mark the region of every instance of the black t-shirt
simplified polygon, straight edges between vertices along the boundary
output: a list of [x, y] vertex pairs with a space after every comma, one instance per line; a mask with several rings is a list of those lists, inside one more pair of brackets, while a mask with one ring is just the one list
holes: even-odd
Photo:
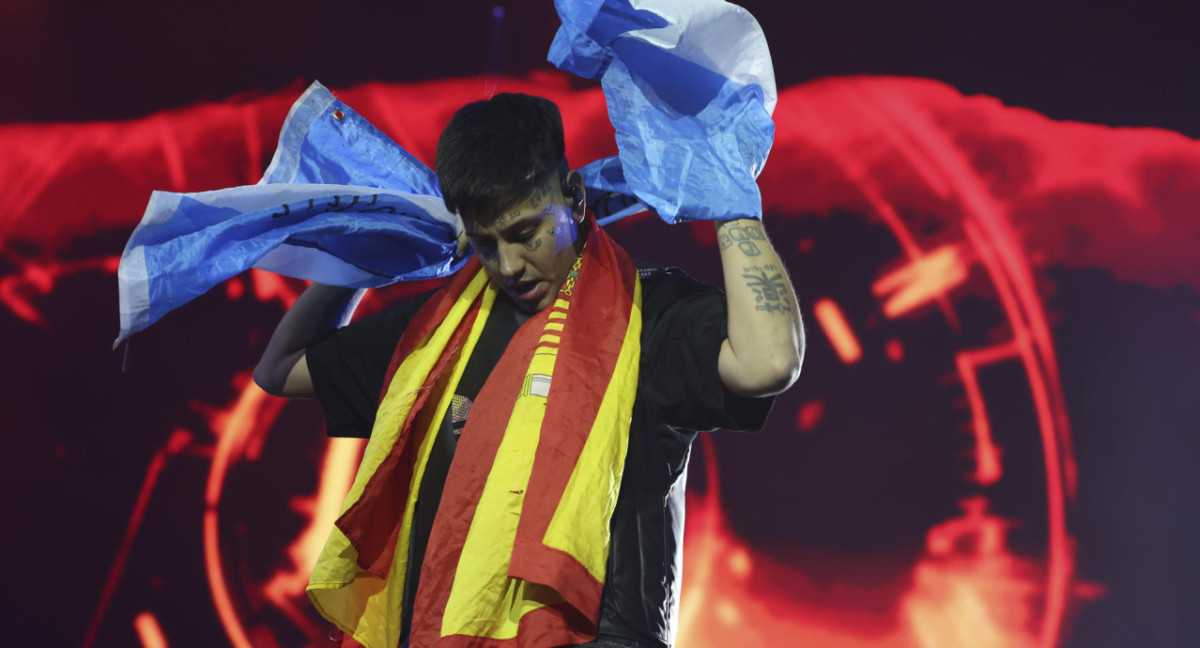
[[[691, 444], [698, 430], [720, 428], [757, 431], [762, 425], [774, 399], [746, 399], [727, 392], [718, 376], [717, 360], [726, 332], [725, 297], [719, 290], [695, 281], [677, 269], [639, 264], [643, 293], [640, 368], [625, 469], [612, 522], [610, 555], [600, 617], [600, 633], [662, 646], [673, 644], [678, 605], [682, 551], [684, 480]], [[393, 310], [360, 319], [307, 349], [308, 368], [331, 436], [369, 437], [388, 364], [405, 327], [432, 293], [427, 293]], [[441, 426], [420, 487], [414, 521], [405, 594], [403, 637], [407, 635], [419, 571], [437, 504], [469, 406], [517, 329], [529, 317], [500, 295], [456, 389], [456, 401]]]

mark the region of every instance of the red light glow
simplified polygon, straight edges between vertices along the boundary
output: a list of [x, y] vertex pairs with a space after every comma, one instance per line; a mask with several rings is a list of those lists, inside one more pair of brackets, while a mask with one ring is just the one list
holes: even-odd
[[972, 414], [972, 431], [975, 437], [976, 471], [973, 480], [982, 485], [991, 485], [999, 481], [1002, 471], [998, 450], [993, 439], [984, 401], [977, 379], [977, 371], [979, 367], [996, 362], [1015, 358], [1018, 354], [1015, 345], [1010, 343], [979, 351], [960, 353], [956, 358], [959, 373], [965, 389]]
[[909, 264], [882, 277], [872, 286], [873, 294], [886, 298], [883, 307], [884, 314], [892, 318], [899, 317], [924, 304], [943, 295], [967, 279], [967, 264], [959, 247], [955, 245], [944, 245], [913, 260]]
[[814, 429], [820, 421], [824, 413], [825, 406], [823, 401], [819, 400], [815, 400], [804, 404], [800, 407], [797, 418], [797, 427], [802, 431], [808, 432]]
[[[164, 446], [156, 451], [148, 467], [128, 522], [122, 543], [104, 584], [99, 601], [94, 611], [82, 643], [83, 648], [89, 648], [95, 644], [101, 623], [114, 596], [134, 541], [140, 527], [150, 499], [158, 479], [169, 457], [177, 454], [182, 451], [191, 443], [194, 435], [184, 429], [175, 429]], [[150, 615], [153, 628], [157, 631], [157, 624]]]
[[57, 281], [60, 277], [82, 272], [98, 270], [115, 273], [120, 257], [114, 256], [64, 262], [55, 260], [41, 262], [31, 261], [11, 254], [7, 259], [16, 264], [18, 271], [8, 275], [0, 276], [0, 304], [7, 306], [10, 311], [27, 322], [43, 328], [49, 328], [49, 324], [34, 304], [35, 298], [47, 295], [54, 290]]
[[211, 414], [212, 428], [218, 439], [207, 482], [203, 520], [204, 557], [211, 593], [221, 623], [235, 648], [254, 648], [237, 613], [226, 577], [220, 550], [219, 535], [219, 506], [226, 473], [245, 448], [253, 435], [266, 433], [284, 403], [283, 399], [272, 398], [258, 388], [246, 373], [235, 378], [234, 383], [244, 385], [238, 400], [227, 410], [221, 410]]
[[134, 619], [134, 626], [140, 640], [144, 648], [168, 648], [168, 644], [158, 622], [156, 617], [150, 612], [141, 612]]
[[258, 301], [267, 302], [277, 298], [284, 307], [289, 307], [299, 295], [286, 280], [278, 275], [252, 268], [250, 274], [255, 297]]
[[[926, 554], [913, 568], [911, 584], [898, 598], [894, 620], [882, 622], [851, 602], [878, 598], [888, 588], [839, 585], [832, 590], [814, 585], [804, 572], [767, 557], [730, 531], [715, 490], [716, 467], [706, 463], [706, 493], [690, 498], [681, 625], [678, 644], [708, 648], [727, 646], [820, 646], [824, 648], [943, 648], [963, 646], [1033, 647], [1038, 640], [1026, 630], [1034, 620], [1026, 601], [1039, 591], [1038, 563], [1014, 557], [1004, 544], [1005, 522], [988, 514], [984, 497], [963, 500], [963, 515], [929, 529]], [[713, 447], [708, 438], [703, 436], [706, 453]]]
[[[334, 438], [328, 441], [322, 466], [318, 492], [314, 497], [298, 496], [293, 498], [292, 507], [311, 521], [286, 551], [292, 567], [278, 571], [263, 586], [264, 595], [310, 636], [322, 633], [307, 615], [308, 600], [304, 592], [309, 579], [309, 574], [340, 511], [342, 501], [351, 485], [366, 442], [360, 439]], [[304, 608], [297, 605], [300, 600]]]
[[830, 299], [824, 298], [819, 300], [814, 304], [813, 311], [815, 316], [835, 351], [843, 363], [852, 364], [858, 361], [862, 355], [861, 347], [850, 326], [838, 305]]

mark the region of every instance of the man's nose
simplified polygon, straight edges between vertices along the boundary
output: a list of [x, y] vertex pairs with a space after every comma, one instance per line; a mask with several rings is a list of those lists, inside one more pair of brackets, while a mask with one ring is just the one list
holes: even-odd
[[525, 261], [519, 244], [501, 243], [498, 247], [499, 267], [499, 271], [502, 277], [508, 280], [519, 280], [524, 271]]

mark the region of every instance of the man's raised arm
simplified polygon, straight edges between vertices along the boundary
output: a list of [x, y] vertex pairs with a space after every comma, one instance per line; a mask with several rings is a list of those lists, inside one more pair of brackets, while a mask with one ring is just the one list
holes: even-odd
[[278, 396], [305, 398], [315, 396], [305, 357], [306, 349], [333, 330], [346, 325], [364, 294], [366, 289], [347, 288], [314, 283], [304, 291], [284, 315], [271, 337], [261, 358], [254, 371], [254, 380], [265, 392]]
[[796, 296], [782, 262], [770, 243], [761, 222], [751, 219], [740, 219], [716, 224], [725, 283], [728, 315], [728, 335], [720, 351], [718, 366], [720, 377], [729, 391], [746, 396], [766, 396], [782, 392], [794, 383], [799, 374], [804, 351], [805, 338]]

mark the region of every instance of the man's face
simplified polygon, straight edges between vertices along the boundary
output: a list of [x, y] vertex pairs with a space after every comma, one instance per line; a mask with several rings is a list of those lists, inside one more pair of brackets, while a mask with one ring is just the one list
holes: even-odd
[[465, 231], [479, 260], [494, 282], [525, 312], [537, 312], [552, 304], [577, 259], [576, 239], [578, 230], [571, 207], [563, 197], [557, 172], [553, 172], [529, 195], [508, 208], [490, 225], [482, 226], [465, 219]]

